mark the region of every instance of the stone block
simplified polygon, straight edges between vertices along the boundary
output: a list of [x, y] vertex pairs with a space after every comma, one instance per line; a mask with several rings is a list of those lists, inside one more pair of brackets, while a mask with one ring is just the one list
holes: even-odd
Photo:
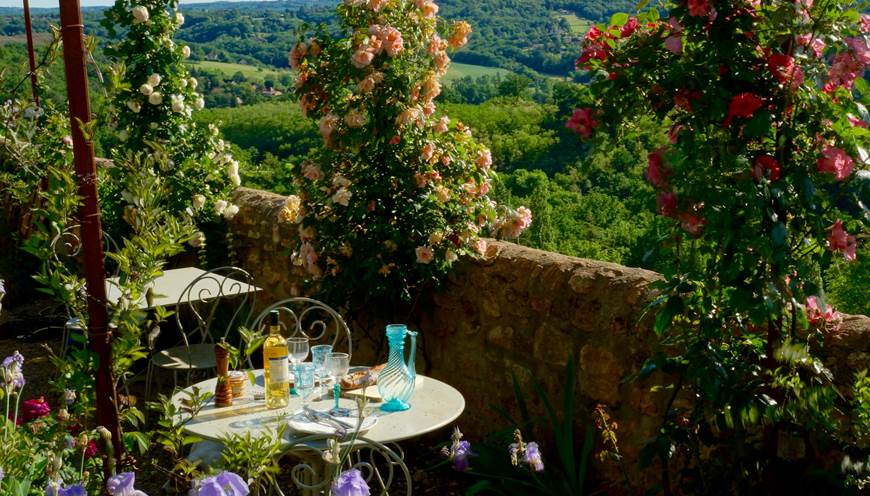
[[490, 346], [510, 350], [513, 348], [514, 329], [512, 327], [504, 326], [494, 326], [487, 333], [487, 344]]
[[614, 406], [620, 403], [620, 384], [623, 374], [623, 368], [611, 352], [604, 348], [592, 345], [587, 345], [582, 348], [580, 353], [579, 382], [581, 391], [594, 401]]
[[563, 332], [556, 330], [553, 326], [548, 323], [544, 323], [537, 328], [534, 337], [534, 351], [533, 356], [537, 359], [553, 365], [565, 366], [573, 353], [575, 343], [572, 336]]

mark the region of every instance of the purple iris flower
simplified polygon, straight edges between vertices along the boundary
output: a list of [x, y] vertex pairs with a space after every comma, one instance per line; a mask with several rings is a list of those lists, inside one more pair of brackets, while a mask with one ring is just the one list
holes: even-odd
[[86, 490], [82, 484], [75, 484], [65, 488], [63, 487], [57, 487], [57, 496], [88, 496]]
[[350, 469], [341, 473], [337, 479], [333, 482], [332, 489], [332, 496], [370, 496], [370, 491], [369, 486], [358, 469]]
[[115, 475], [108, 480], [106, 484], [107, 489], [110, 495], [115, 496], [147, 496], [147, 494], [134, 488], [135, 480], [135, 474], [131, 472], [126, 472]]
[[6, 386], [7, 392], [11, 389], [16, 390], [21, 388], [25, 385], [25, 381], [22, 370], [24, 358], [17, 350], [13, 354], [5, 358], [0, 365], [0, 373], [2, 373], [2, 379]]
[[524, 453], [523, 462], [527, 464], [536, 471], [540, 472], [544, 470], [544, 466], [538, 446], [536, 442], [530, 442], [526, 444], [525, 455]]
[[247, 496], [250, 492], [248, 486], [240, 476], [231, 472], [224, 471], [215, 476], [206, 478], [201, 481], [199, 485], [190, 491], [190, 496]]
[[463, 472], [470, 469], [470, 462], [469, 457], [473, 455], [471, 448], [470, 442], [466, 440], [460, 440], [454, 448], [453, 453], [453, 466], [455, 470]]
[[[5, 476], [5, 473], [1, 466], [0, 468], [0, 481], [1, 483]], [[3, 282], [1, 281], [0, 281], [1, 284]]]

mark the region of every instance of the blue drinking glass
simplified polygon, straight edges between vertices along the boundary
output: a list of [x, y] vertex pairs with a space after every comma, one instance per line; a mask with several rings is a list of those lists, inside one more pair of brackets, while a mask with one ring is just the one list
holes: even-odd
[[325, 358], [333, 351], [333, 345], [316, 345], [311, 347], [312, 362], [315, 367], [315, 377], [320, 383], [320, 392], [322, 395], [324, 383], [328, 375], [324, 367]]
[[315, 365], [310, 362], [302, 362], [304, 363], [295, 364], [293, 368], [295, 379], [295, 388], [298, 394], [302, 399], [303, 408], [307, 404], [307, 400], [310, 396], [314, 389], [315, 383]]

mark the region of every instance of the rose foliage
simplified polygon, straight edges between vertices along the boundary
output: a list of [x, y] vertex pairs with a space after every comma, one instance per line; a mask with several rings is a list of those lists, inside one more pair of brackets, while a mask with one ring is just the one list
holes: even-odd
[[[641, 454], [642, 461], [662, 463], [663, 484], [667, 492], [677, 471], [686, 491], [750, 492], [788, 466], [801, 481], [821, 465], [822, 454], [853, 445], [841, 415], [845, 402], [833, 391], [832, 377], [817, 358], [838, 331], [841, 316], [825, 302], [820, 273], [831, 265], [852, 262], [870, 224], [870, 182], [866, 101], [870, 90], [862, 75], [870, 64], [869, 17], [842, 3], [821, 1], [688, 0], [632, 16], [617, 13], [607, 25], [592, 26], [585, 38], [577, 65], [590, 72], [596, 105], [576, 110], [568, 126], [584, 138], [602, 142], [640, 115], [651, 115], [669, 129], [667, 146], [650, 151], [646, 177], [656, 190], [656, 212], [672, 221], [673, 233], [667, 240], [677, 260], [652, 307], [663, 350], [644, 367], [642, 377], [660, 369], [676, 377], [658, 436]], [[793, 439], [810, 461], [799, 466], [787, 457], [781, 439]]]
[[[205, 128], [194, 121], [192, 114], [204, 107], [203, 95], [198, 92], [198, 80], [189, 74], [184, 62], [190, 53], [190, 47], [176, 43], [172, 37], [184, 22], [184, 16], [178, 9], [178, 2], [174, 0], [117, 0], [112, 8], [106, 10], [103, 25], [115, 40], [106, 47], [105, 53], [113, 63], [110, 71], [111, 93], [111, 117], [106, 124], [115, 131], [111, 157], [117, 159], [131, 153], [154, 153], [160, 166], [156, 171], [169, 189], [168, 207], [174, 214], [189, 210], [201, 220], [209, 220], [216, 216], [233, 217], [239, 209], [227, 203], [232, 189], [240, 185], [239, 164], [229, 152], [215, 124]], [[105, 191], [104, 197], [119, 196], [120, 192]], [[111, 178], [110, 183], [118, 183], [120, 178]]]
[[426, 281], [438, 281], [461, 255], [482, 256], [486, 251], [485, 233], [516, 237], [531, 223], [531, 212], [524, 207], [513, 211], [499, 207], [487, 195], [495, 177], [490, 151], [474, 140], [468, 127], [436, 113], [435, 99], [441, 92], [440, 78], [446, 73], [450, 60], [448, 50], [463, 47], [471, 30], [466, 22], [438, 23], [438, 6], [430, 0], [347, 0], [337, 8], [342, 34], [333, 37], [322, 30], [296, 46], [290, 56], [290, 64], [297, 72], [296, 93], [305, 116], [317, 121], [325, 144], [294, 172], [301, 197], [291, 197], [282, 214], [283, 221], [298, 222], [301, 244], [295, 259], [327, 293], [335, 291], [339, 298], [359, 299], [389, 295], [407, 298]]

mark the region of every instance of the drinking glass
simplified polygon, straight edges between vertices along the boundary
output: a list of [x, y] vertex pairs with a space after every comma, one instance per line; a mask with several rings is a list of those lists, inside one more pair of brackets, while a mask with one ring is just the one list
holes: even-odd
[[326, 357], [333, 349], [332, 345], [316, 345], [311, 347], [312, 361], [315, 366], [315, 378], [320, 382], [319, 394], [323, 395], [323, 387], [328, 374], [325, 369], [324, 365]]
[[307, 401], [314, 389], [315, 382], [314, 378], [315, 372], [315, 365], [309, 362], [305, 362], [294, 365], [295, 388], [302, 401], [303, 409], [306, 405]]
[[[309, 339], [306, 337], [292, 337], [287, 340], [288, 348], [288, 354], [291, 364], [291, 369], [306, 359], [309, 353]], [[291, 392], [292, 395], [296, 395], [295, 385]]]
[[340, 380], [346, 375], [349, 369], [349, 354], [332, 352], [327, 355], [324, 364], [325, 369], [333, 380], [333, 393], [335, 405], [333, 409], [331, 409], [329, 413], [335, 416], [350, 416], [349, 409], [339, 407]]

